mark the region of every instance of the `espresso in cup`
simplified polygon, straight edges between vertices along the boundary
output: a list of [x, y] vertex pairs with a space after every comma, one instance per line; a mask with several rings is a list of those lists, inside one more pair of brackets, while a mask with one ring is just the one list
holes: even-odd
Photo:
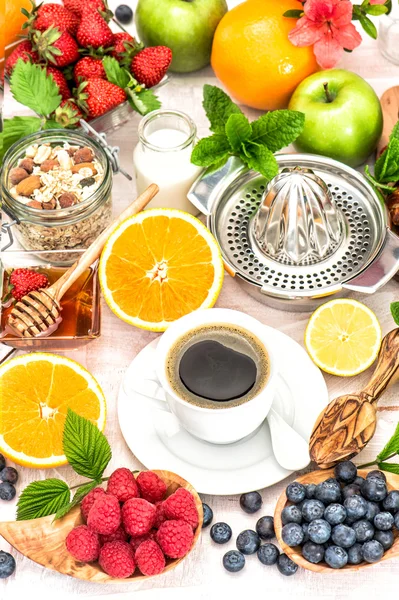
[[230, 323], [213, 323], [201, 325], [187, 332], [175, 341], [169, 350], [166, 359], [166, 374], [169, 384], [176, 395], [188, 403], [204, 408], [218, 409], [241, 405], [256, 397], [262, 390], [268, 381], [270, 369], [270, 359], [265, 346], [251, 333], [245, 329]]

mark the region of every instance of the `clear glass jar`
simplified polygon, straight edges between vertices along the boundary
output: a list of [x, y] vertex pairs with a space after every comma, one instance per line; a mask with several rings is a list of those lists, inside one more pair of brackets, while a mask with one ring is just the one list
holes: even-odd
[[[79, 257], [79, 253], [70, 253], [71, 249], [87, 248], [110, 223], [112, 216], [112, 168], [108, 157], [102, 146], [94, 139], [80, 132], [63, 129], [55, 129], [38, 132], [30, 135], [15, 143], [4, 156], [1, 175], [1, 188], [4, 212], [10, 217], [12, 225], [7, 226], [10, 232], [15, 232], [16, 238], [24, 249], [31, 251], [54, 251], [67, 250], [57, 254], [57, 265], [68, 265]], [[60, 145], [66, 142], [73, 146], [89, 147], [102, 167], [104, 176], [98, 188], [85, 200], [66, 209], [43, 210], [25, 205], [10, 194], [9, 173], [25, 155], [26, 149], [33, 144], [49, 143], [53, 145]], [[54, 254], [49, 254], [48, 261], [54, 260]]]
[[399, 65], [399, 3], [395, 0], [392, 4], [392, 10], [388, 15], [384, 15], [379, 18], [378, 44], [381, 54], [392, 63]]
[[149, 114], [142, 119], [139, 125], [139, 141], [134, 151], [133, 158], [136, 176], [137, 192], [141, 193], [152, 183], [156, 183], [161, 190], [150, 203], [149, 208], [159, 207], [176, 208], [195, 214], [199, 212], [188, 199], [187, 194], [192, 184], [203, 170], [192, 164], [190, 159], [192, 150], [197, 140], [196, 135], [196, 125], [189, 116], [180, 111], [160, 109]]

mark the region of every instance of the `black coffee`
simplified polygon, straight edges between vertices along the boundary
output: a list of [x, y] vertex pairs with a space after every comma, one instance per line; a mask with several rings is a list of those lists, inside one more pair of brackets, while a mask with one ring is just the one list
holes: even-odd
[[262, 343], [248, 331], [240, 327], [226, 324], [212, 324], [199, 327], [182, 336], [169, 351], [166, 368], [169, 381], [175, 393], [184, 400], [199, 406], [214, 408], [221, 408], [241, 404], [253, 398], [264, 386], [269, 376], [269, 358], [266, 350]]

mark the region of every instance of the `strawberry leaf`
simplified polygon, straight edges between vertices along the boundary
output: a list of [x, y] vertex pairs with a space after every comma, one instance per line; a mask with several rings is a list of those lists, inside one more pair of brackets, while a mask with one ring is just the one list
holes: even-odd
[[47, 116], [51, 114], [60, 104], [62, 99], [59, 93], [59, 88], [52, 77], [47, 75], [46, 71], [39, 65], [29, 63], [19, 59], [15, 66], [10, 79], [10, 87], [12, 94], [16, 101], [28, 107], [38, 115]]
[[145, 115], [151, 112], [160, 108], [161, 104], [159, 100], [155, 94], [149, 89], [142, 89], [139, 93], [129, 88], [125, 90], [127, 94], [129, 102], [134, 109], [142, 115]]
[[128, 86], [130, 81], [132, 78], [128, 71], [120, 66], [119, 62], [113, 57], [105, 56], [102, 61], [102, 62], [108, 81], [124, 89]]

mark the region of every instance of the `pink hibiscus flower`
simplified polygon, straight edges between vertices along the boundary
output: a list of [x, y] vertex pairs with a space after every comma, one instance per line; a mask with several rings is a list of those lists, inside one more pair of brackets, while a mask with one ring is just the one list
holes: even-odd
[[334, 67], [342, 56], [344, 49], [352, 50], [361, 44], [362, 38], [351, 21], [352, 17], [352, 4], [350, 0], [307, 0], [304, 6], [304, 16], [299, 19], [295, 27], [289, 32], [289, 39], [295, 45], [300, 47], [313, 45], [316, 58], [320, 66], [325, 69]]
[[386, 0], [369, 0], [370, 5], [382, 5], [386, 3]]

